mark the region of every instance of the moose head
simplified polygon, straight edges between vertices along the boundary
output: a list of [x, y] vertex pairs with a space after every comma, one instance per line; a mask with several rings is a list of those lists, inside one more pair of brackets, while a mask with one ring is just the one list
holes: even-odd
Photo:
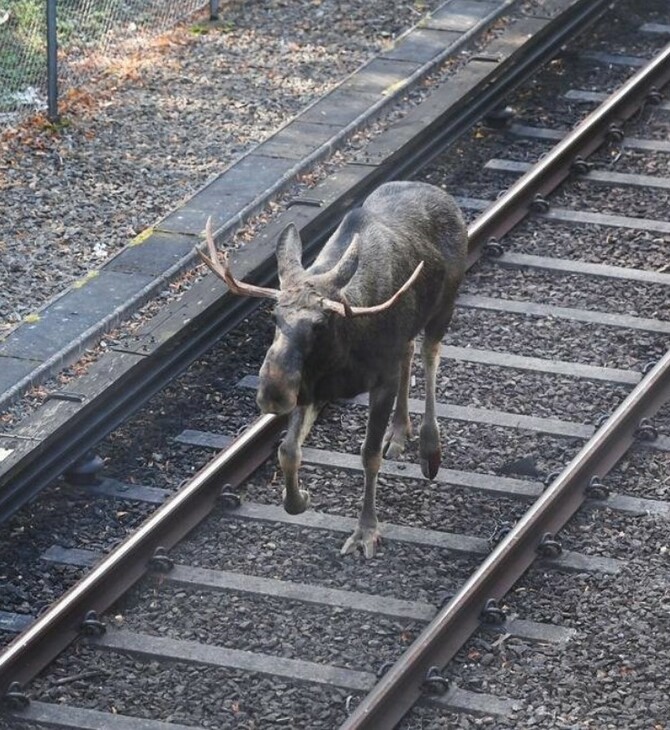
[[273, 342], [268, 351], [260, 371], [257, 402], [262, 412], [283, 415], [291, 413], [297, 406], [312, 399], [313, 393], [309, 392], [312, 379], [304, 376], [304, 363], [310, 360], [315, 351], [322, 352], [333, 347], [333, 329], [328, 326], [334, 317], [346, 319], [377, 315], [390, 309], [415, 282], [424, 266], [421, 260], [405, 283], [386, 301], [373, 306], [350, 306], [343, 291], [356, 272], [359, 264], [359, 236], [355, 235], [341, 259], [330, 269], [322, 273], [311, 273], [302, 266], [302, 243], [295, 225], [291, 223], [280, 234], [276, 249], [280, 289], [262, 287], [238, 281], [230, 270], [227, 252], [218, 253], [213, 239], [210, 216], [205, 231], [209, 256], [197, 249], [199, 255], [209, 268], [227, 284], [231, 292], [238, 295], [273, 299], [276, 303], [273, 314], [276, 327]]

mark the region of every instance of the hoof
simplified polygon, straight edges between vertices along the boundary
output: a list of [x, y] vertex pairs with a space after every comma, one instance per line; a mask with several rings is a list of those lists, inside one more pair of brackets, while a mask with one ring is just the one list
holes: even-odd
[[345, 542], [341, 550], [341, 555], [354, 553], [360, 548], [367, 560], [374, 557], [377, 546], [381, 543], [381, 536], [377, 528], [365, 528], [357, 527], [349, 538]]
[[286, 491], [283, 492], [283, 505], [285, 510], [288, 514], [295, 515], [302, 513], [310, 506], [310, 496], [308, 491], [300, 489], [298, 493], [298, 496], [289, 498]]
[[384, 438], [382, 456], [387, 459], [396, 459], [404, 452], [407, 441], [411, 436], [411, 424], [408, 423], [404, 426], [398, 426], [397, 424], [389, 428]]
[[419, 450], [421, 470], [424, 476], [429, 479], [434, 479], [439, 470], [441, 462], [441, 451], [439, 433], [436, 424], [426, 420], [421, 426], [420, 435], [420, 446]]
[[421, 461], [421, 469], [424, 476], [431, 480], [435, 478], [439, 470], [441, 463], [441, 453], [438, 451], [425, 456], [422, 454]]
[[400, 457], [400, 456], [404, 451], [404, 445], [397, 442], [390, 441], [384, 445], [383, 452], [383, 457], [386, 459], [394, 460]]

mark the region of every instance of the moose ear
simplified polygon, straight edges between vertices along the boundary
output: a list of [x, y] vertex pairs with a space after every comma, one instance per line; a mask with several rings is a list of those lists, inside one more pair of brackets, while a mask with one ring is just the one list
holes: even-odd
[[291, 222], [282, 232], [278, 239], [276, 249], [280, 287], [282, 288], [304, 271], [301, 261], [302, 253], [302, 243], [296, 226]]
[[359, 262], [359, 236], [356, 234], [339, 262], [331, 269], [328, 275], [333, 285], [338, 289], [340, 289], [347, 285], [356, 272]]

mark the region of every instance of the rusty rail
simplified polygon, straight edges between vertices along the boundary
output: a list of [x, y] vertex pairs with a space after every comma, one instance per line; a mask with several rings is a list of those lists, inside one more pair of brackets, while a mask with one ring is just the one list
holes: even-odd
[[652, 103], [661, 97], [656, 96], [659, 89], [670, 82], [670, 43], [648, 64], [635, 74], [613, 94], [561, 140], [551, 151], [521, 177], [498, 199], [475, 220], [469, 228], [471, 265], [481, 254], [482, 247], [492, 238], [500, 238], [531, 212], [538, 196], [543, 196], [551, 192], [573, 172], [575, 163], [580, 158], [585, 159], [608, 140], [618, 141], [623, 133], [620, 124], [632, 116], [648, 101]]
[[[358, 706], [340, 730], [376, 730], [393, 728], [421, 697], [428, 672], [443, 668], [479, 626], [481, 613], [490, 599], [500, 600], [534, 561], [544, 537], [554, 535], [579, 508], [586, 497], [586, 489], [593, 478], [604, 476], [632, 444], [641, 419], [651, 417], [670, 396], [670, 350], [647, 375], [503, 540], [496, 547], [479, 568]], [[545, 157], [514, 184], [470, 226], [470, 265], [479, 258], [486, 242], [507, 232], [530, 212], [535, 195], [550, 192], [568, 175], [576, 157], [589, 155], [606, 140], [612, 124], [627, 118], [643, 103], [647, 95], [670, 81], [670, 48], [669, 44], [659, 55], [635, 75], [570, 133]]]
[[489, 599], [500, 600], [533, 562], [545, 535], [554, 535], [581, 506], [592, 478], [604, 476], [633, 443], [640, 421], [651, 416], [670, 396], [670, 350], [658, 363], [529, 510], [466, 583], [366, 697], [342, 726], [341, 730], [386, 729], [394, 727], [404, 715], [423, 695], [422, 687], [431, 667], [441, 668], [451, 659], [480, 624], [480, 617]]
[[213, 509], [224, 485], [237, 486], [268, 458], [274, 449], [286, 419], [274, 416], [261, 416], [225, 450], [220, 453], [142, 524], [140, 528], [108, 555], [86, 576], [68, 591], [0, 654], [0, 697], [4, 696], [12, 682], [22, 683], [32, 678], [61, 651], [81, 634], [83, 622], [90, 611], [99, 613], [105, 610], [145, 574], [157, 549], [172, 547]]

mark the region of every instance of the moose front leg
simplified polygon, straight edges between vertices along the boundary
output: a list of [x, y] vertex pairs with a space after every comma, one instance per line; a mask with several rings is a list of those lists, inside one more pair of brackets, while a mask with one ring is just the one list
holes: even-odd
[[286, 511], [290, 514], [300, 514], [309, 507], [310, 501], [309, 491], [300, 488], [298, 476], [298, 470], [301, 462], [302, 452], [302, 445], [310, 431], [323, 404], [319, 403], [296, 407], [290, 415], [287, 433], [280, 445], [278, 451], [279, 462], [284, 476], [285, 484], [283, 492], [283, 504]]
[[360, 547], [367, 559], [373, 557], [380, 538], [376, 513], [376, 492], [377, 478], [382, 459], [382, 443], [395, 397], [395, 387], [383, 386], [370, 391], [368, 421], [365, 439], [361, 450], [364, 473], [364, 493], [362, 509], [359, 515], [358, 526], [342, 547], [341, 554], [351, 553]]

